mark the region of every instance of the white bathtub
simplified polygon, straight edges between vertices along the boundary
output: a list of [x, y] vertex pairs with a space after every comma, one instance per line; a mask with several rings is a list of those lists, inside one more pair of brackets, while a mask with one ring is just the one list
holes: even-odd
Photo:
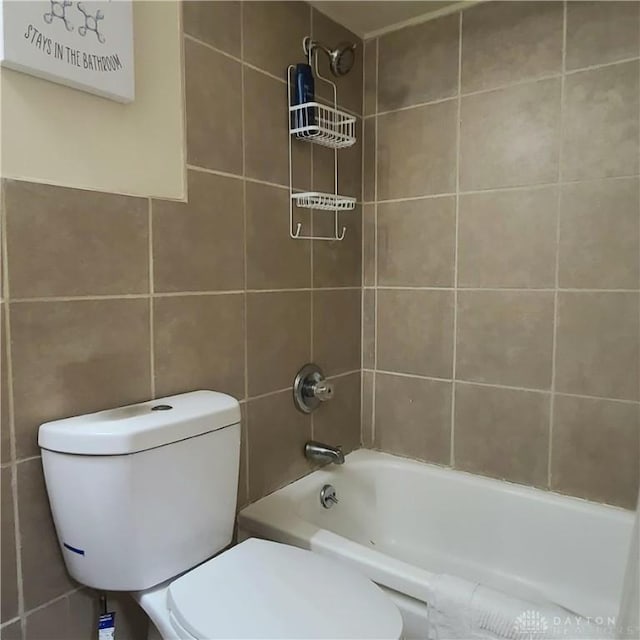
[[[633, 521], [632, 512], [366, 450], [348, 454], [345, 465], [325, 467], [245, 508], [239, 516], [240, 535], [264, 537], [338, 557], [353, 565], [391, 593], [403, 612], [409, 636], [425, 636], [426, 606], [433, 594], [434, 583], [442, 574], [464, 578], [531, 603], [551, 602], [585, 617], [598, 618], [606, 627], [617, 614]], [[334, 485], [340, 503], [327, 510], [320, 505], [319, 492], [325, 483]]]

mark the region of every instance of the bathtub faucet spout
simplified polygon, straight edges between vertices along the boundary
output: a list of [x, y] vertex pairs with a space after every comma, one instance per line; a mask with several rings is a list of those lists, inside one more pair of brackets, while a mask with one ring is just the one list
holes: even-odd
[[322, 443], [314, 441], [310, 441], [305, 444], [304, 451], [305, 457], [310, 460], [318, 462], [332, 463], [341, 465], [344, 464], [345, 458], [340, 446], [335, 447]]

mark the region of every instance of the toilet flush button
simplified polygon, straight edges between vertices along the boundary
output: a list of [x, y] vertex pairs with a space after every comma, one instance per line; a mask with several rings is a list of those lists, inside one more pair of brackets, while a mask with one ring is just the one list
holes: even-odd
[[156, 405], [151, 407], [151, 411], [166, 411], [171, 410], [174, 408], [170, 405], [164, 404], [159, 404], [161, 405]]

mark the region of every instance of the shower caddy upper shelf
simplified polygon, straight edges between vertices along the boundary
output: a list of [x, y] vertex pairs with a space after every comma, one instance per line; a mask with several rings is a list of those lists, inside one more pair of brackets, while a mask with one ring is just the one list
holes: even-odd
[[309, 102], [290, 106], [290, 133], [299, 139], [335, 149], [347, 148], [352, 146], [356, 143], [355, 130], [356, 117], [318, 102]]
[[[333, 93], [333, 106], [314, 101], [296, 105], [292, 103], [291, 90], [295, 65], [288, 66], [289, 144], [289, 182], [290, 236], [295, 239], [328, 240], [344, 240], [346, 227], [339, 225], [339, 212], [349, 211], [355, 209], [356, 197], [338, 195], [338, 150], [353, 146], [356, 141], [355, 131], [356, 125], [356, 117], [337, 108], [337, 93], [335, 83], [322, 76], [318, 69], [318, 59], [315, 55], [315, 72], [316, 78], [331, 86]], [[296, 139], [330, 148], [334, 150], [334, 193], [327, 193], [314, 191], [302, 192], [294, 192], [292, 181], [292, 142]], [[293, 206], [321, 211], [331, 211], [334, 215], [334, 233], [330, 236], [302, 235], [302, 222], [293, 223]]]

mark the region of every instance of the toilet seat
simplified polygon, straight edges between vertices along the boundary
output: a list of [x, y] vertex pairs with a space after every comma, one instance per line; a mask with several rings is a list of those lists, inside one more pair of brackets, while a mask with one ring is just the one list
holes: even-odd
[[399, 639], [402, 632], [402, 619], [396, 607], [379, 588], [363, 576], [344, 567], [335, 560], [301, 549], [265, 540], [249, 539], [190, 571], [168, 585], [166, 600], [169, 619], [180, 637], [212, 639], [219, 638], [300, 638]]

